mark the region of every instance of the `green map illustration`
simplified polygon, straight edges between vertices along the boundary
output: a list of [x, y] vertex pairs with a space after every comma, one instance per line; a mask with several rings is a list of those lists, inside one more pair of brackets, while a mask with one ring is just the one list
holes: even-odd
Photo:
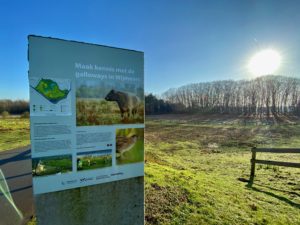
[[52, 103], [56, 104], [57, 103], [61, 100], [66, 98], [70, 90], [64, 89], [65, 90], [60, 89], [59, 85], [54, 81], [50, 79], [41, 79], [34, 89], [44, 97]]

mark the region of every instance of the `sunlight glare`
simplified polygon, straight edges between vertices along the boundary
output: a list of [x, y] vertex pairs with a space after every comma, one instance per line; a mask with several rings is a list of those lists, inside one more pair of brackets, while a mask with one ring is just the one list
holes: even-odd
[[280, 54], [276, 51], [272, 49], [267, 49], [259, 52], [254, 55], [250, 60], [248, 66], [249, 71], [256, 76], [266, 75], [273, 74], [280, 66], [281, 62], [281, 58]]

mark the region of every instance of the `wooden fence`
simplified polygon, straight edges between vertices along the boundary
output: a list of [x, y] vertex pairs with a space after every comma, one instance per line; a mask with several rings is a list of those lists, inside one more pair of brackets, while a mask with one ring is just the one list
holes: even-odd
[[251, 169], [250, 180], [254, 181], [253, 180], [255, 175], [255, 165], [256, 163], [261, 164], [273, 165], [278, 166], [291, 167], [300, 168], [300, 163], [288, 162], [273, 161], [267, 160], [262, 160], [256, 159], [256, 154], [257, 152], [272, 153], [300, 153], [300, 149], [286, 148], [253, 148], [251, 149], [252, 153], [251, 164]]

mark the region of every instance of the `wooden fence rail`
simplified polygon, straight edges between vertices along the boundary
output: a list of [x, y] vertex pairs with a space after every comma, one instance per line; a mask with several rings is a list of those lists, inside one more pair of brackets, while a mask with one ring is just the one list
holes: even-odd
[[255, 165], [256, 163], [261, 164], [273, 165], [278, 166], [291, 167], [300, 168], [300, 163], [288, 162], [284, 162], [265, 160], [260, 160], [256, 159], [256, 154], [257, 152], [272, 153], [300, 153], [300, 149], [288, 148], [252, 148], [251, 151], [252, 151], [251, 166], [250, 180], [254, 181], [253, 180], [255, 175]]

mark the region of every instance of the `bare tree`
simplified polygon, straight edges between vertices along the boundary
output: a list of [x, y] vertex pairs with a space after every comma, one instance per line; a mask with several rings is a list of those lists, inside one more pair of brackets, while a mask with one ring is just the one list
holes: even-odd
[[167, 90], [163, 95], [164, 100], [174, 104], [179, 104], [186, 108], [187, 111], [194, 111], [216, 113], [230, 113], [261, 116], [265, 115], [285, 113], [286, 114], [290, 113], [299, 114], [300, 110], [300, 79], [296, 78], [270, 75], [250, 80], [244, 80], [236, 81], [228, 80], [208, 82], [190, 84], [177, 88]]

